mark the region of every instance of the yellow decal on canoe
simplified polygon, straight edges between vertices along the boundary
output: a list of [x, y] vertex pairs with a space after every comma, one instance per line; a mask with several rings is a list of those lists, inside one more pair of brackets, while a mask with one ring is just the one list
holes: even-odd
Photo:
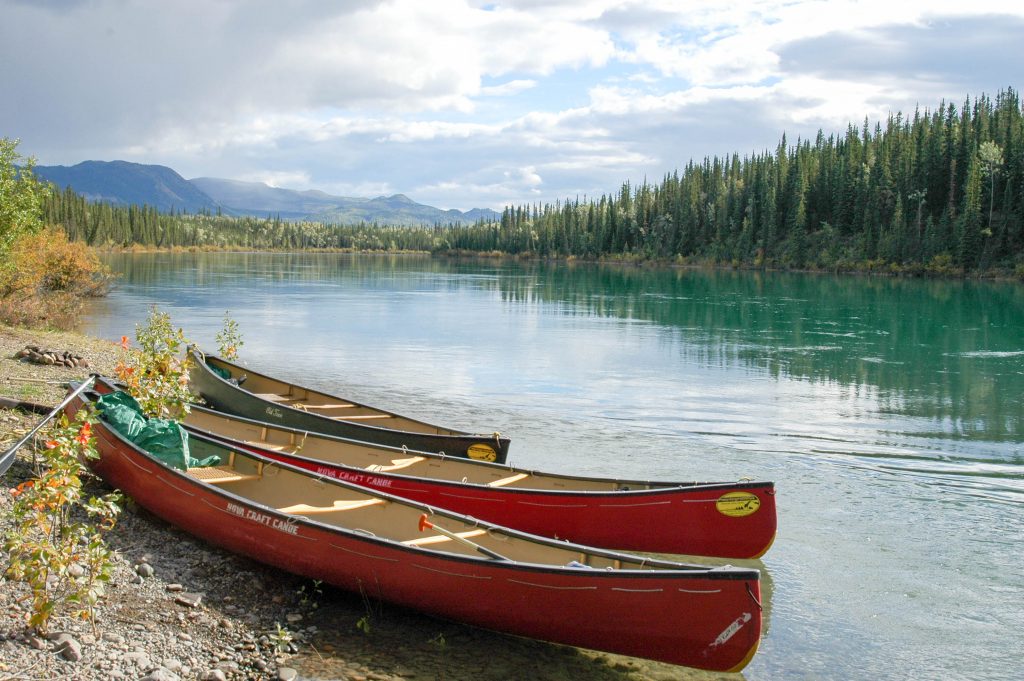
[[475, 460], [494, 462], [497, 458], [497, 453], [490, 445], [481, 443], [471, 445], [468, 449], [468, 457]]
[[716, 502], [716, 507], [719, 512], [730, 517], [742, 517], [750, 515], [756, 512], [760, 506], [760, 499], [755, 495], [748, 492], [730, 492], [720, 497]]

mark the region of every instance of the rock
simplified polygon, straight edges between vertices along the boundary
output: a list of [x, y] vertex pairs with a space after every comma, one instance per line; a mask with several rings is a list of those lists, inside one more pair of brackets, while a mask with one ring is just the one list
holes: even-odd
[[204, 594], [198, 593], [181, 592], [173, 599], [177, 604], [192, 608], [196, 608], [200, 605], [203, 595]]
[[204, 672], [199, 676], [200, 681], [226, 681], [227, 677], [224, 671], [218, 668], [214, 669], [211, 669]]
[[294, 624], [301, 621], [303, 619], [303, 615], [299, 613], [287, 613], [285, 619], [290, 624]]
[[278, 681], [293, 681], [297, 678], [298, 674], [295, 669], [288, 667], [279, 667], [277, 671], [277, 677]]
[[145, 676], [140, 678], [139, 681], [179, 681], [180, 677], [177, 674], [163, 666], [159, 666], [150, 672]]
[[57, 633], [50, 637], [53, 644], [52, 651], [61, 655], [65, 659], [72, 662], [78, 662], [82, 657], [82, 653], [81, 644], [68, 633]]
[[146, 563], [141, 563], [136, 566], [136, 573], [141, 577], [146, 578], [151, 578], [154, 574], [154, 570], [150, 564]]
[[169, 658], [163, 660], [162, 666], [167, 669], [171, 671], [176, 673], [180, 673], [183, 667], [182, 662], [176, 659]]
[[169, 592], [182, 592], [184, 588], [181, 584], [176, 583], [166, 584], [165, 590]]
[[141, 669], [149, 669], [152, 665], [151, 660], [148, 654], [144, 652], [133, 651], [124, 654], [121, 659]]

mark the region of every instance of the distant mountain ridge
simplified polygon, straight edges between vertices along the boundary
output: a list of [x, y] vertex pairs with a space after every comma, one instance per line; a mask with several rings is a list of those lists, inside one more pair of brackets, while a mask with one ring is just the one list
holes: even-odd
[[161, 212], [184, 211], [195, 213], [206, 211], [238, 216], [248, 215], [260, 217], [279, 216], [284, 219], [340, 223], [374, 222], [392, 225], [423, 225], [476, 222], [481, 219], [495, 219], [500, 215], [491, 209], [474, 209], [469, 211], [445, 210], [418, 203], [401, 194], [388, 197], [356, 198], [335, 196], [316, 190], [303, 191], [271, 187], [263, 183], [204, 177], [187, 180], [167, 166], [138, 164], [124, 161], [86, 161], [72, 166], [35, 166], [38, 178], [54, 183], [62, 189], [69, 186], [76, 192], [91, 200], [120, 205], [149, 205]]
[[167, 166], [145, 165], [121, 161], [86, 161], [72, 166], [35, 166], [35, 173], [38, 177], [53, 183], [62, 189], [71, 186], [75, 192], [90, 200], [118, 205], [149, 205], [162, 212], [179, 211], [198, 212], [204, 210], [216, 211], [218, 203]]

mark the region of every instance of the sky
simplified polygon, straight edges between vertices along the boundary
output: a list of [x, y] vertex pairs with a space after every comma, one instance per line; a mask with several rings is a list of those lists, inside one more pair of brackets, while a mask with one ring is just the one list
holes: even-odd
[[659, 181], [667, 174], [711, 156], [753, 156], [795, 139], [844, 133], [847, 126], [940, 106], [1020, 86], [1024, 9], [1021, 0], [765, 0], [512, 0], [504, 3], [463, 0], [176, 0], [169, 2], [121, 0], [0, 0], [0, 136], [22, 140], [17, 151], [43, 165], [71, 165], [86, 160], [120, 160], [169, 166], [186, 178], [219, 177], [352, 197], [404, 194], [423, 204], [465, 210], [616, 194], [623, 182]]

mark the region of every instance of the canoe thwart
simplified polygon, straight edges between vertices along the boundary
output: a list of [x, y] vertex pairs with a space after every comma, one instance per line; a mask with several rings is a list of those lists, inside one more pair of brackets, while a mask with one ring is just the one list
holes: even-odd
[[388, 472], [402, 469], [425, 460], [427, 457], [418, 456], [401, 459], [393, 459], [391, 465], [372, 464], [365, 469], [372, 472]]
[[505, 486], [529, 477], [529, 473], [518, 473], [501, 479], [490, 482], [487, 486], [496, 487]]
[[187, 474], [192, 477], [207, 483], [214, 484], [259, 479], [259, 474], [243, 474], [236, 471], [229, 466], [221, 466], [199, 467], [187, 468]]
[[356, 509], [378, 504], [383, 504], [385, 500], [379, 499], [357, 500], [335, 500], [331, 506], [314, 506], [301, 503], [290, 506], [278, 508], [277, 510], [283, 513], [304, 515]]
[[348, 403], [338, 403], [312, 404], [305, 403], [301, 405], [305, 409], [345, 409], [354, 408], [359, 405]]
[[[411, 546], [420, 546], [434, 544], [452, 540], [451, 537], [443, 535], [431, 535], [423, 537], [404, 541], [401, 543]], [[482, 535], [487, 531], [483, 529], [476, 529], [470, 531], [455, 533], [458, 537], [465, 539]]]
[[268, 442], [256, 441], [255, 444], [262, 448], [274, 451], [290, 454], [296, 454], [300, 449], [294, 445], [273, 444]]

